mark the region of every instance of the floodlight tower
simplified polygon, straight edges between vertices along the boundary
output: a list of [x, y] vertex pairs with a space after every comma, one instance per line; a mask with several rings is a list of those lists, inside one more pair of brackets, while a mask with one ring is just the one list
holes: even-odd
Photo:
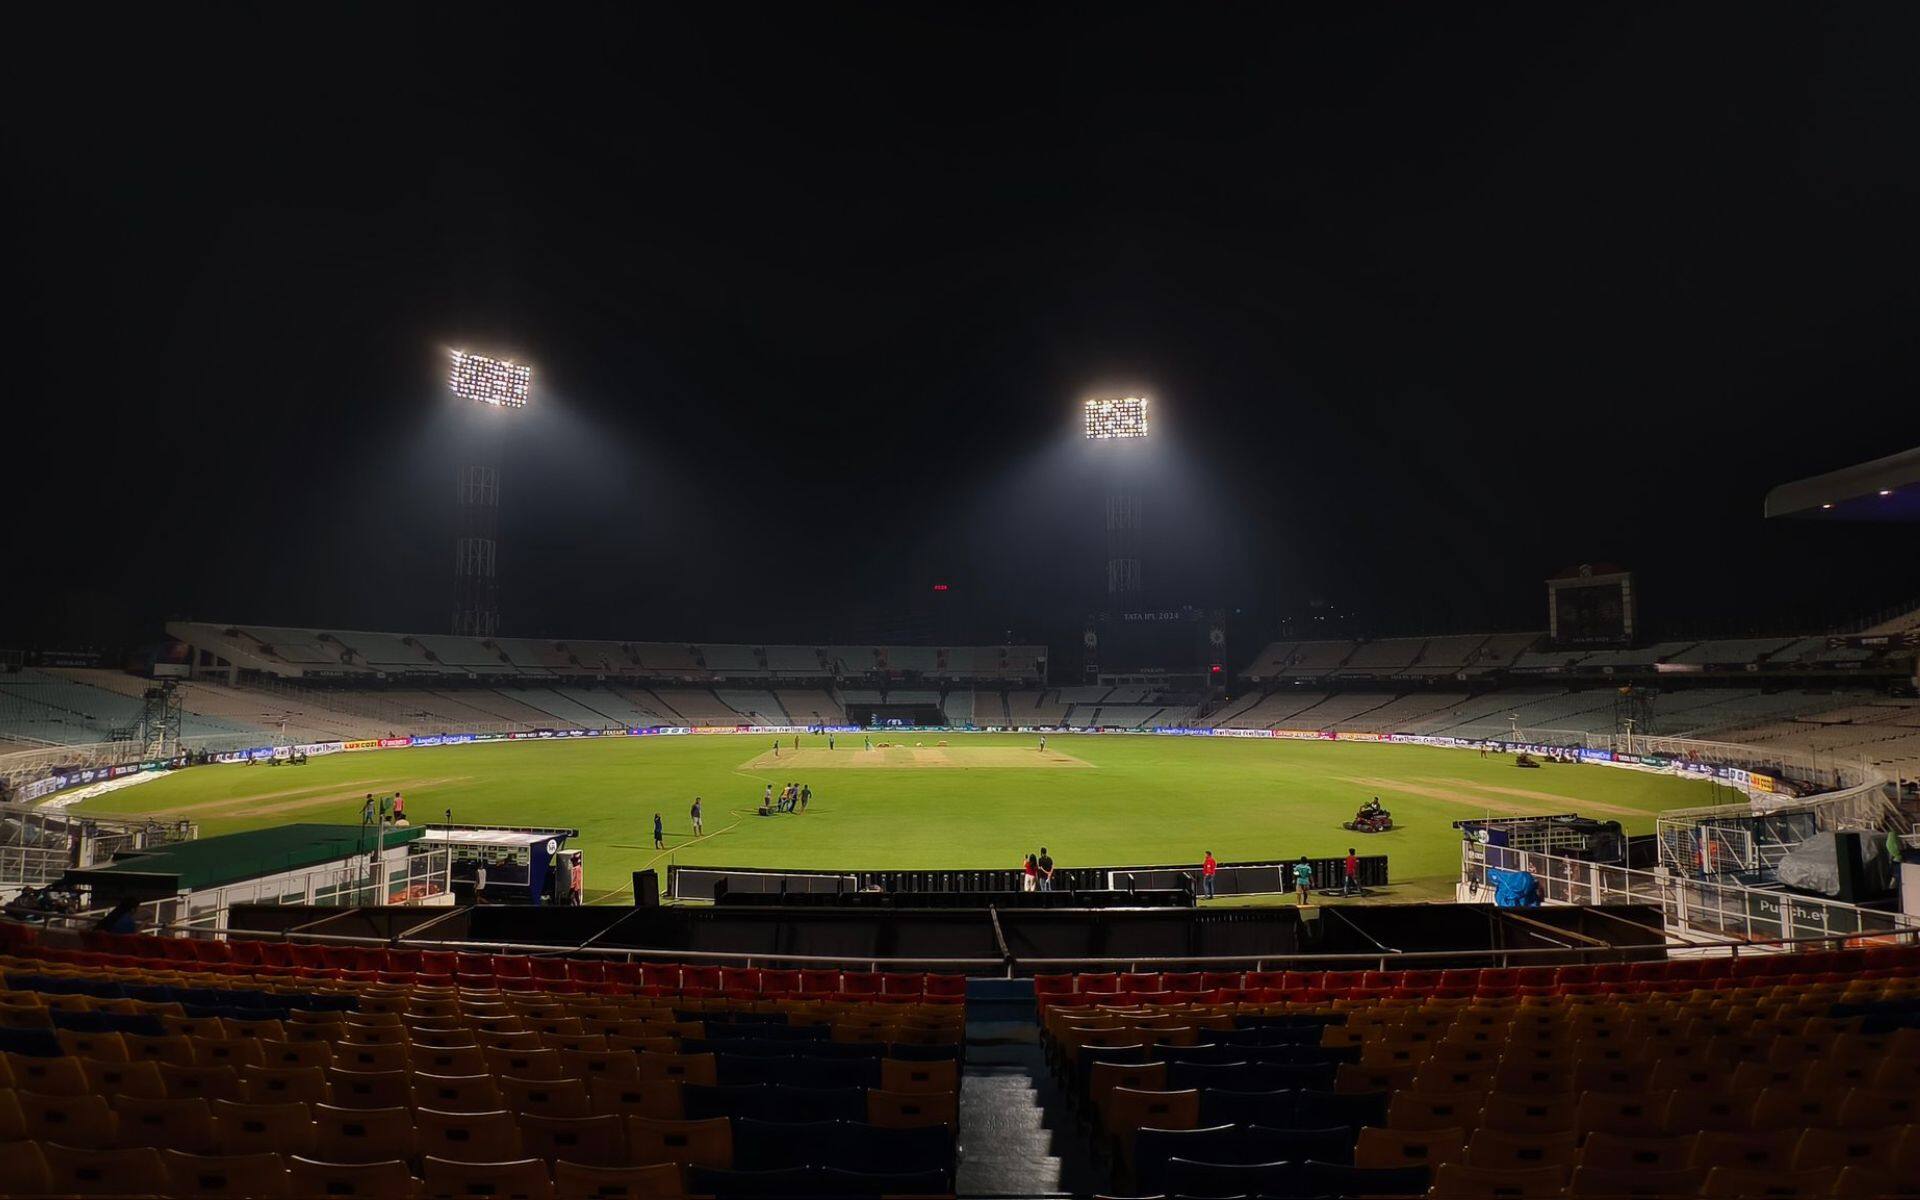
[[[1139, 544], [1142, 516], [1142, 499], [1138, 480], [1116, 453], [1107, 476], [1105, 519], [1107, 539], [1106, 589], [1110, 608], [1115, 611], [1123, 610], [1128, 602], [1137, 601], [1143, 585]], [[1139, 397], [1089, 399], [1085, 403], [1085, 437], [1091, 442], [1124, 442], [1146, 438], [1149, 428], [1147, 399]]]
[[1107, 545], [1105, 613], [1089, 616], [1083, 635], [1083, 675], [1090, 684], [1099, 677], [1101, 656], [1100, 631], [1140, 604], [1143, 587], [1140, 544], [1142, 517], [1142, 497], [1137, 474], [1130, 463], [1139, 442], [1145, 439], [1149, 428], [1147, 399], [1138, 397], [1088, 399], [1085, 403], [1085, 436], [1101, 457], [1105, 482], [1105, 524]]
[[[500, 496], [500, 440], [495, 430], [486, 431], [458, 473], [456, 495], [458, 518], [454, 550], [455, 597], [450, 631], [455, 635], [488, 638], [498, 635], [497, 537]], [[503, 412], [527, 406], [532, 371], [529, 366], [453, 350], [448, 387], [456, 397]]]

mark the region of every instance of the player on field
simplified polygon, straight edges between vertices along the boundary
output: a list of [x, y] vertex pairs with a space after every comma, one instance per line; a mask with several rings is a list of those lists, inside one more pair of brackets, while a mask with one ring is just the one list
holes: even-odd
[[1204, 897], [1208, 899], [1214, 898], [1215, 894], [1217, 862], [1209, 849], [1204, 854], [1201, 870]]
[[654, 849], [664, 849], [664, 833], [662, 817], [657, 811], [653, 818], [653, 827]]
[[694, 836], [699, 836], [703, 833], [702, 818], [702, 802], [700, 797], [696, 796], [693, 801], [690, 812]]

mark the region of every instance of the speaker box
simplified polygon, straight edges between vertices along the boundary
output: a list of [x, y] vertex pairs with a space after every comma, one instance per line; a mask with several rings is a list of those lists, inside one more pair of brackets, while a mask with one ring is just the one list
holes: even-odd
[[634, 900], [637, 907], [659, 907], [659, 884], [657, 871], [652, 868], [632, 873]]

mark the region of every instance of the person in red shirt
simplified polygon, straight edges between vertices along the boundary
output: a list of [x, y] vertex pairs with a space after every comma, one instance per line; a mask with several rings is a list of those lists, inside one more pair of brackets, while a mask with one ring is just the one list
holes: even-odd
[[1358, 861], [1355, 848], [1349, 847], [1344, 866], [1344, 891], [1346, 895], [1355, 895], [1358, 891]]
[[1217, 863], [1210, 850], [1205, 852], [1201, 869], [1204, 898], [1213, 899], [1215, 895], [1215, 877], [1217, 870]]

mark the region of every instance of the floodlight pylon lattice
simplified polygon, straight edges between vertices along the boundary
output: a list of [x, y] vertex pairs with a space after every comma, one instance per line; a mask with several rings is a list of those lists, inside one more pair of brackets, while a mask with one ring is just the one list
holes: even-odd
[[[500, 440], [497, 428], [483, 432], [475, 449], [456, 477], [457, 525], [454, 546], [455, 590], [450, 632], [457, 636], [491, 638], [499, 635], [498, 578], [498, 532], [501, 495]], [[530, 396], [531, 368], [525, 365], [454, 350], [448, 380], [449, 388], [456, 397], [497, 409], [510, 410], [525, 407]]]
[[[1143, 587], [1140, 545], [1143, 503], [1140, 487], [1123, 463], [1113, 463], [1105, 495], [1105, 526], [1107, 539], [1106, 590], [1110, 607], [1117, 612], [1138, 599]], [[1104, 442], [1146, 438], [1149, 430], [1148, 400], [1142, 397], [1096, 398], [1085, 401], [1085, 436], [1089, 441]]]

